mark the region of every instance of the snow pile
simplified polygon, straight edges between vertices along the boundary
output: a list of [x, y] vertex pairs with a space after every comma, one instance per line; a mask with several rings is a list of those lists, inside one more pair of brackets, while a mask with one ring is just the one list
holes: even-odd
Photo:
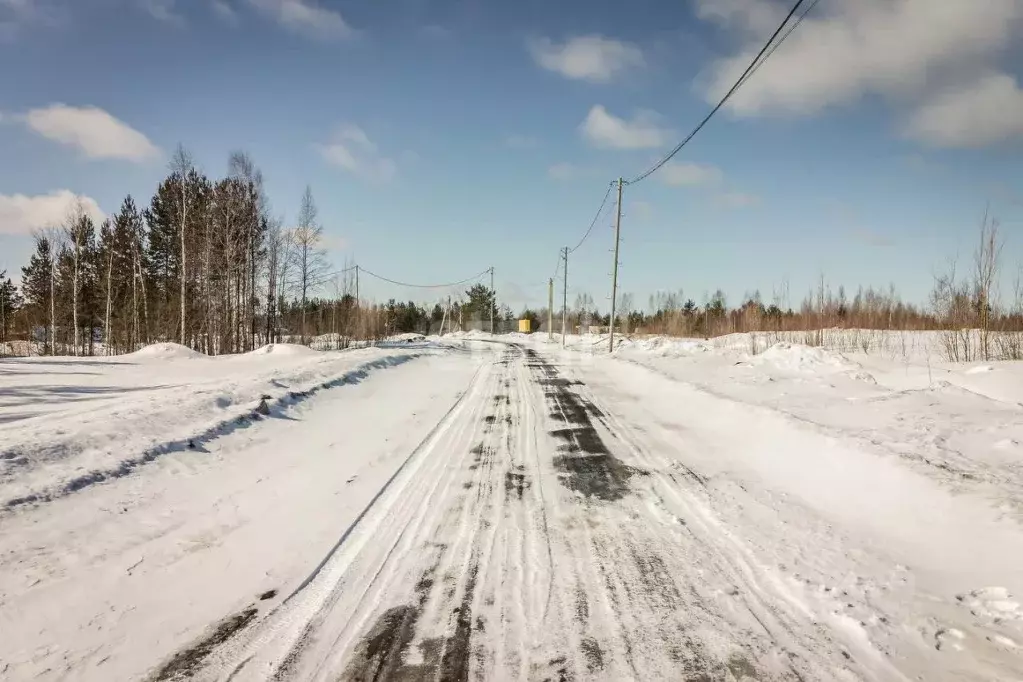
[[277, 343], [275, 344], [267, 344], [246, 354], [250, 356], [266, 355], [285, 356], [310, 356], [319, 355], [321, 352], [303, 345], [287, 343]]
[[206, 359], [208, 356], [193, 350], [183, 345], [172, 342], [163, 342], [146, 346], [139, 350], [124, 356], [130, 358], [174, 360], [177, 359]]
[[817, 372], [825, 369], [838, 370], [854, 370], [859, 367], [840, 354], [824, 349], [783, 342], [774, 345], [760, 355], [750, 359], [750, 365], [769, 365], [783, 370], [801, 372]]
[[408, 343], [424, 341], [426, 336], [416, 333], [403, 333], [401, 334], [393, 335], [386, 338], [384, 342], [393, 343]]
[[470, 330], [468, 331], [456, 331], [444, 334], [444, 338], [451, 338], [471, 340], [484, 339], [489, 339], [494, 338], [489, 333], [478, 330]]
[[702, 340], [681, 338], [663, 337], [650, 337], [632, 343], [632, 348], [651, 355], [663, 357], [682, 357], [709, 352], [713, 349]]

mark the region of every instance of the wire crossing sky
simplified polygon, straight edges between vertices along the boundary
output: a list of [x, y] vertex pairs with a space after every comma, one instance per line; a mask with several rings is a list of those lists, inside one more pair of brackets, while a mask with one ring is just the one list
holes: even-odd
[[[985, 205], [1004, 227], [1006, 273], [1023, 259], [1023, 126], [1023, 2], [1011, 0], [941, 0], [941, 12], [921, 0], [858, 2], [805, 0], [790, 14], [794, 0], [636, 0], [627, 13], [606, 0], [525, 1], [514, 3], [342, 3], [338, 0], [288, 0], [288, 13], [277, 0], [73, 2], [0, 2], [0, 149], [0, 269], [17, 279], [32, 250], [32, 231], [59, 224], [76, 199], [97, 221], [116, 212], [128, 194], [141, 209], [149, 205], [179, 142], [211, 180], [227, 176], [230, 153], [244, 150], [261, 172], [272, 217], [294, 226], [305, 186], [313, 189], [332, 269], [364, 261], [395, 282], [432, 283], [492, 264], [501, 282], [500, 295], [513, 308], [545, 306], [550, 257], [579, 238], [580, 220], [593, 216], [596, 184], [626, 177], [620, 270], [621, 290], [640, 302], [669, 289], [701, 302], [720, 287], [733, 304], [747, 294], [791, 291], [794, 304], [824, 275], [830, 288], [893, 287], [908, 301], [926, 303], [935, 270], [971, 254]], [[608, 201], [571, 253], [569, 289], [607, 305], [613, 235]], [[405, 287], [368, 276], [362, 284], [362, 296], [383, 301], [406, 289], [428, 299], [443, 289]], [[715, 121], [692, 134], [683, 122], [709, 120]]]

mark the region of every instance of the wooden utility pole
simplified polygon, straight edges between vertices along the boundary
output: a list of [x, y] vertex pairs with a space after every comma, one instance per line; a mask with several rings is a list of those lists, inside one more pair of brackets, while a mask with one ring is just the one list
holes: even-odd
[[360, 297], [359, 286], [359, 267], [357, 264], [355, 267], [355, 307], [359, 309], [359, 301]]
[[490, 275], [491, 283], [490, 281], [491, 300], [490, 333], [493, 335], [495, 331], [494, 319], [496, 304], [496, 293], [494, 287], [494, 269], [493, 265], [490, 269]]
[[548, 317], [548, 339], [550, 342], [553, 338], [553, 315], [554, 293], [554, 282], [553, 278], [549, 278], [549, 294]]
[[562, 345], [564, 349], [566, 344], [567, 324], [567, 280], [568, 260], [569, 250], [567, 246], [563, 248], [564, 265], [563, 280], [563, 304], [562, 327]]
[[609, 334], [609, 352], [613, 352], [614, 348], [614, 331], [616, 307], [617, 282], [619, 259], [620, 226], [622, 211], [622, 201], [623, 179], [619, 177], [618, 184], [618, 190], [616, 220], [615, 225], [615, 239], [612, 281], [610, 325]]

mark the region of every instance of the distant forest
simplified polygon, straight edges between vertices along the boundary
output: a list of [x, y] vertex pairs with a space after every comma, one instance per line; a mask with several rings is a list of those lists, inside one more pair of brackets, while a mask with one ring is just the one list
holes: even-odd
[[[0, 355], [122, 354], [156, 341], [174, 341], [210, 355], [245, 352], [267, 343], [286, 341], [324, 348], [345, 348], [354, 341], [371, 341], [402, 332], [434, 333], [457, 329], [489, 329], [492, 316], [496, 331], [513, 331], [517, 319], [530, 318], [533, 330], [547, 330], [547, 307], [513, 312], [484, 284], [474, 284], [460, 295], [430, 302], [360, 301], [356, 268], [350, 263], [338, 268], [329, 263], [312, 191], [306, 188], [293, 228], [272, 215], [261, 172], [245, 152], [229, 156], [227, 177], [214, 180], [199, 171], [181, 146], [174, 155], [167, 175], [144, 207], [128, 195], [117, 212], [97, 225], [80, 203], [72, 208], [63, 223], [35, 233], [33, 254], [21, 270], [20, 287], [4, 272], [0, 272]], [[808, 344], [822, 341], [821, 329], [840, 327], [876, 330], [944, 330], [949, 359], [1023, 358], [1023, 290], [1017, 277], [1012, 296], [999, 297], [997, 285], [1002, 244], [997, 222], [984, 215], [970, 272], [958, 275], [954, 262], [936, 281], [926, 308], [903, 302], [893, 288], [831, 291], [824, 278], [792, 309], [787, 284], [765, 301], [758, 291], [748, 294], [732, 308], [720, 290], [699, 303], [679, 290], [652, 295], [644, 311], [628, 292], [618, 297], [616, 329], [627, 334], [659, 334], [708, 338], [736, 332], [818, 331], [802, 336]], [[561, 332], [563, 311], [568, 331], [605, 331], [611, 322], [588, 294], [579, 293], [567, 311], [554, 308], [553, 331]]]

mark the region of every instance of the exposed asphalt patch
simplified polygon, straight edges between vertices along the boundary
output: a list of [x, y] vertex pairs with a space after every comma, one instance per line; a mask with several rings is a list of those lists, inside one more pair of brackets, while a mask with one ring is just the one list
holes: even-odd
[[175, 654], [148, 679], [152, 682], [159, 682], [191, 678], [196, 674], [204, 661], [217, 647], [222, 645], [247, 626], [256, 617], [257, 609], [250, 607], [221, 621], [207, 634], [187, 648]]
[[581, 639], [580, 646], [586, 660], [587, 666], [590, 672], [596, 672], [604, 668], [604, 652], [594, 638], [588, 637]]
[[601, 419], [604, 415], [598, 408], [571, 388], [583, 384], [562, 378], [557, 369], [531, 349], [524, 349], [529, 367], [543, 388], [549, 405], [551, 418], [566, 424], [564, 428], [555, 429], [550, 433], [563, 443], [553, 461], [560, 482], [567, 488], [588, 497], [595, 497], [604, 501], [614, 501], [622, 498], [630, 492], [629, 481], [632, 476], [646, 472], [625, 464], [611, 453], [594, 426], [593, 419]]
[[[450, 636], [425, 639], [420, 645], [422, 664], [405, 664], [406, 654], [416, 634], [416, 626], [431, 595], [436, 596], [436, 582], [434, 577], [440, 560], [439, 553], [435, 564], [424, 572], [415, 585], [416, 598], [413, 603], [393, 607], [382, 614], [359, 643], [351, 661], [340, 679], [358, 681], [395, 680], [401, 682], [436, 680], [463, 682], [469, 679], [473, 625], [472, 604], [476, 591], [479, 560], [474, 554], [467, 571], [462, 598], [451, 611], [453, 622]], [[454, 598], [453, 585], [449, 585], [442, 594], [449, 600]], [[481, 622], [477, 622], [477, 630], [482, 630]]]
[[527, 475], [519, 471], [508, 471], [505, 475], [505, 486], [507, 497], [522, 500], [525, 492], [532, 484], [528, 479]]

